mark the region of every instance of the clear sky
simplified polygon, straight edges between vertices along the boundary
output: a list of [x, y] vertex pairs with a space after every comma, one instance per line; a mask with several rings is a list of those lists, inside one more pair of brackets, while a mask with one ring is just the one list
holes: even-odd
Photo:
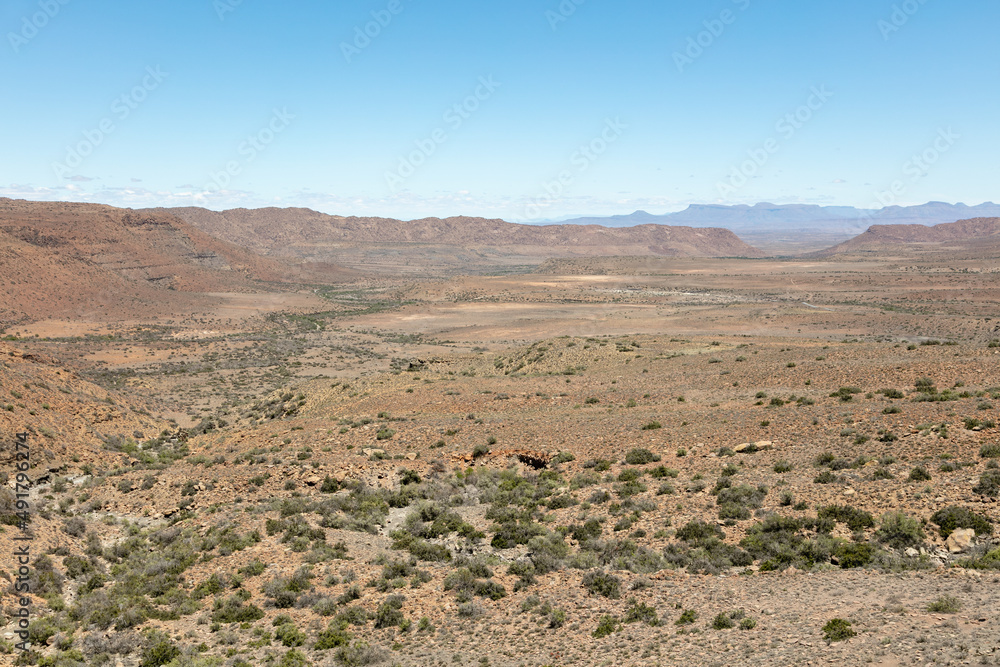
[[6, 0], [0, 7], [0, 196], [98, 202], [124, 206], [305, 206], [331, 213], [409, 218], [468, 214], [522, 221], [579, 214], [664, 213], [695, 203], [805, 203], [878, 207], [881, 203], [916, 204], [932, 200], [975, 204], [1000, 198], [1000, 39], [1000, 4], [994, 0], [706, 0], [698, 3], [675, 0], [384, 0], [269, 2], [258, 0]]

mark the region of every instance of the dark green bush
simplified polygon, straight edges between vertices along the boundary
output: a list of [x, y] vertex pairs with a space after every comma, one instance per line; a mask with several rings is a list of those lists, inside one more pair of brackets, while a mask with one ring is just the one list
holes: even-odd
[[649, 450], [644, 448], [637, 448], [629, 451], [626, 455], [625, 460], [628, 465], [641, 465], [656, 462], [660, 460], [660, 456], [653, 453]]
[[852, 624], [844, 619], [834, 618], [829, 621], [823, 628], [824, 638], [828, 644], [839, 641], [845, 640], [855, 636], [857, 633], [852, 628]]
[[694, 610], [689, 609], [684, 611], [683, 611], [679, 618], [675, 621], [675, 625], [687, 625], [692, 624], [696, 621], [698, 617], [698, 613]]
[[404, 617], [401, 611], [404, 600], [403, 596], [393, 595], [387, 598], [377, 609], [375, 615], [375, 629], [399, 626], [403, 622]]
[[140, 667], [161, 667], [181, 656], [181, 651], [168, 637], [160, 635], [154, 635], [143, 651], [141, 660]]
[[973, 492], [978, 494], [996, 498], [1000, 493], [1000, 469], [988, 469], [983, 472], [977, 485], [973, 488]]
[[730, 629], [736, 626], [735, 621], [728, 615], [724, 613], [719, 613], [713, 620], [712, 625], [714, 629], [719, 630]]
[[990, 535], [994, 532], [991, 520], [966, 508], [957, 506], [950, 506], [939, 510], [932, 515], [931, 521], [940, 527], [940, 536], [945, 539], [955, 530], [961, 528], [966, 529], [970, 528], [974, 529], [977, 535]]
[[920, 522], [916, 519], [909, 517], [900, 511], [888, 512], [881, 518], [880, 525], [874, 536], [879, 542], [896, 549], [905, 549], [911, 547], [918, 547], [923, 543], [924, 535]]
[[583, 578], [582, 583], [589, 593], [613, 599], [620, 599], [621, 580], [613, 574], [598, 570], [593, 570], [586, 573]]
[[640, 603], [634, 599], [630, 600], [631, 605], [626, 612], [624, 622], [627, 623], [641, 622], [654, 627], [659, 625], [659, 619], [655, 608], [644, 603]]
[[592, 632], [592, 636], [599, 639], [614, 633], [621, 629], [621, 623], [616, 617], [609, 615], [604, 615], [599, 620], [597, 628]]
[[833, 505], [820, 508], [818, 512], [818, 519], [830, 518], [838, 522], [846, 524], [851, 531], [856, 532], [868, 528], [874, 527], [875, 524], [873, 516], [867, 511], [857, 509], [850, 506], [841, 506]]

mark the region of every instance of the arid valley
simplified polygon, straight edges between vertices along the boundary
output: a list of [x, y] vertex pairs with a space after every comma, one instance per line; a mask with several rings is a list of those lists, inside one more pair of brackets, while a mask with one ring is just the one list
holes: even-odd
[[[5, 659], [38, 665], [587, 665], [1000, 664], [1000, 546], [995, 535], [1000, 489], [1000, 219], [983, 219], [918, 230], [880, 225], [840, 246], [775, 257], [717, 229], [709, 248], [725, 242], [739, 251], [700, 252], [695, 232], [673, 231], [676, 244], [616, 229], [618, 251], [557, 226], [502, 247], [477, 241], [488, 222], [459, 219], [438, 236], [476, 251], [462, 257], [447, 242], [366, 236], [348, 224], [342, 246], [274, 253], [296, 241], [224, 233], [188, 212], [2, 201], [0, 213], [2, 344], [0, 424], [7, 475], [0, 549], [12, 554], [25, 530], [31, 537], [31, 653], [17, 655], [15, 569], [4, 570]], [[15, 433], [28, 433], [31, 514], [23, 530], [14, 499]]]

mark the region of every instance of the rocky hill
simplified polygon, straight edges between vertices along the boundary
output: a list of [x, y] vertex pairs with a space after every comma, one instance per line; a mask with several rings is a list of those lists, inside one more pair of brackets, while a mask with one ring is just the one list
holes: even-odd
[[966, 247], [972, 246], [993, 247], [1000, 244], [1000, 218], [977, 218], [936, 225], [931, 227], [917, 224], [874, 225], [862, 234], [850, 240], [815, 254], [821, 256], [856, 253], [889, 252], [911, 246], [932, 244]]
[[510, 264], [537, 264], [551, 257], [596, 256], [730, 256], [759, 257], [765, 254], [740, 240], [735, 234], [725, 229], [679, 227], [647, 224], [620, 230], [596, 225], [558, 225], [536, 226], [513, 224], [502, 220], [466, 217], [432, 218], [409, 221], [381, 218], [331, 216], [307, 209], [239, 209], [217, 212], [195, 207], [164, 210], [216, 237], [266, 255], [335, 262], [357, 268], [398, 271], [403, 267], [474, 271]]
[[0, 342], [0, 394], [0, 458], [7, 471], [14, 469], [13, 441], [16, 433], [27, 432], [34, 446], [32, 460], [40, 468], [39, 475], [44, 471], [43, 464], [66, 465], [72, 457], [94, 466], [118, 464], [125, 456], [122, 452], [127, 442], [155, 437], [170, 426], [166, 421], [152, 416], [141, 401], [98, 386], [61, 366], [56, 359], [26, 351], [5, 342]]
[[0, 198], [0, 325], [35, 318], [94, 315], [99, 313], [168, 312], [191, 299], [190, 294], [248, 290], [255, 281], [278, 281], [297, 278], [298, 269], [219, 240], [165, 212], [136, 211], [94, 204], [33, 202]]

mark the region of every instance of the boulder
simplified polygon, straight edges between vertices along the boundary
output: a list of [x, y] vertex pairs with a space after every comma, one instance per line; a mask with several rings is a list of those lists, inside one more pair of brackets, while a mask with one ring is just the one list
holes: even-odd
[[968, 529], [957, 529], [949, 535], [945, 544], [949, 552], [953, 554], [962, 553], [970, 549], [975, 543], [975, 530], [970, 528]]

